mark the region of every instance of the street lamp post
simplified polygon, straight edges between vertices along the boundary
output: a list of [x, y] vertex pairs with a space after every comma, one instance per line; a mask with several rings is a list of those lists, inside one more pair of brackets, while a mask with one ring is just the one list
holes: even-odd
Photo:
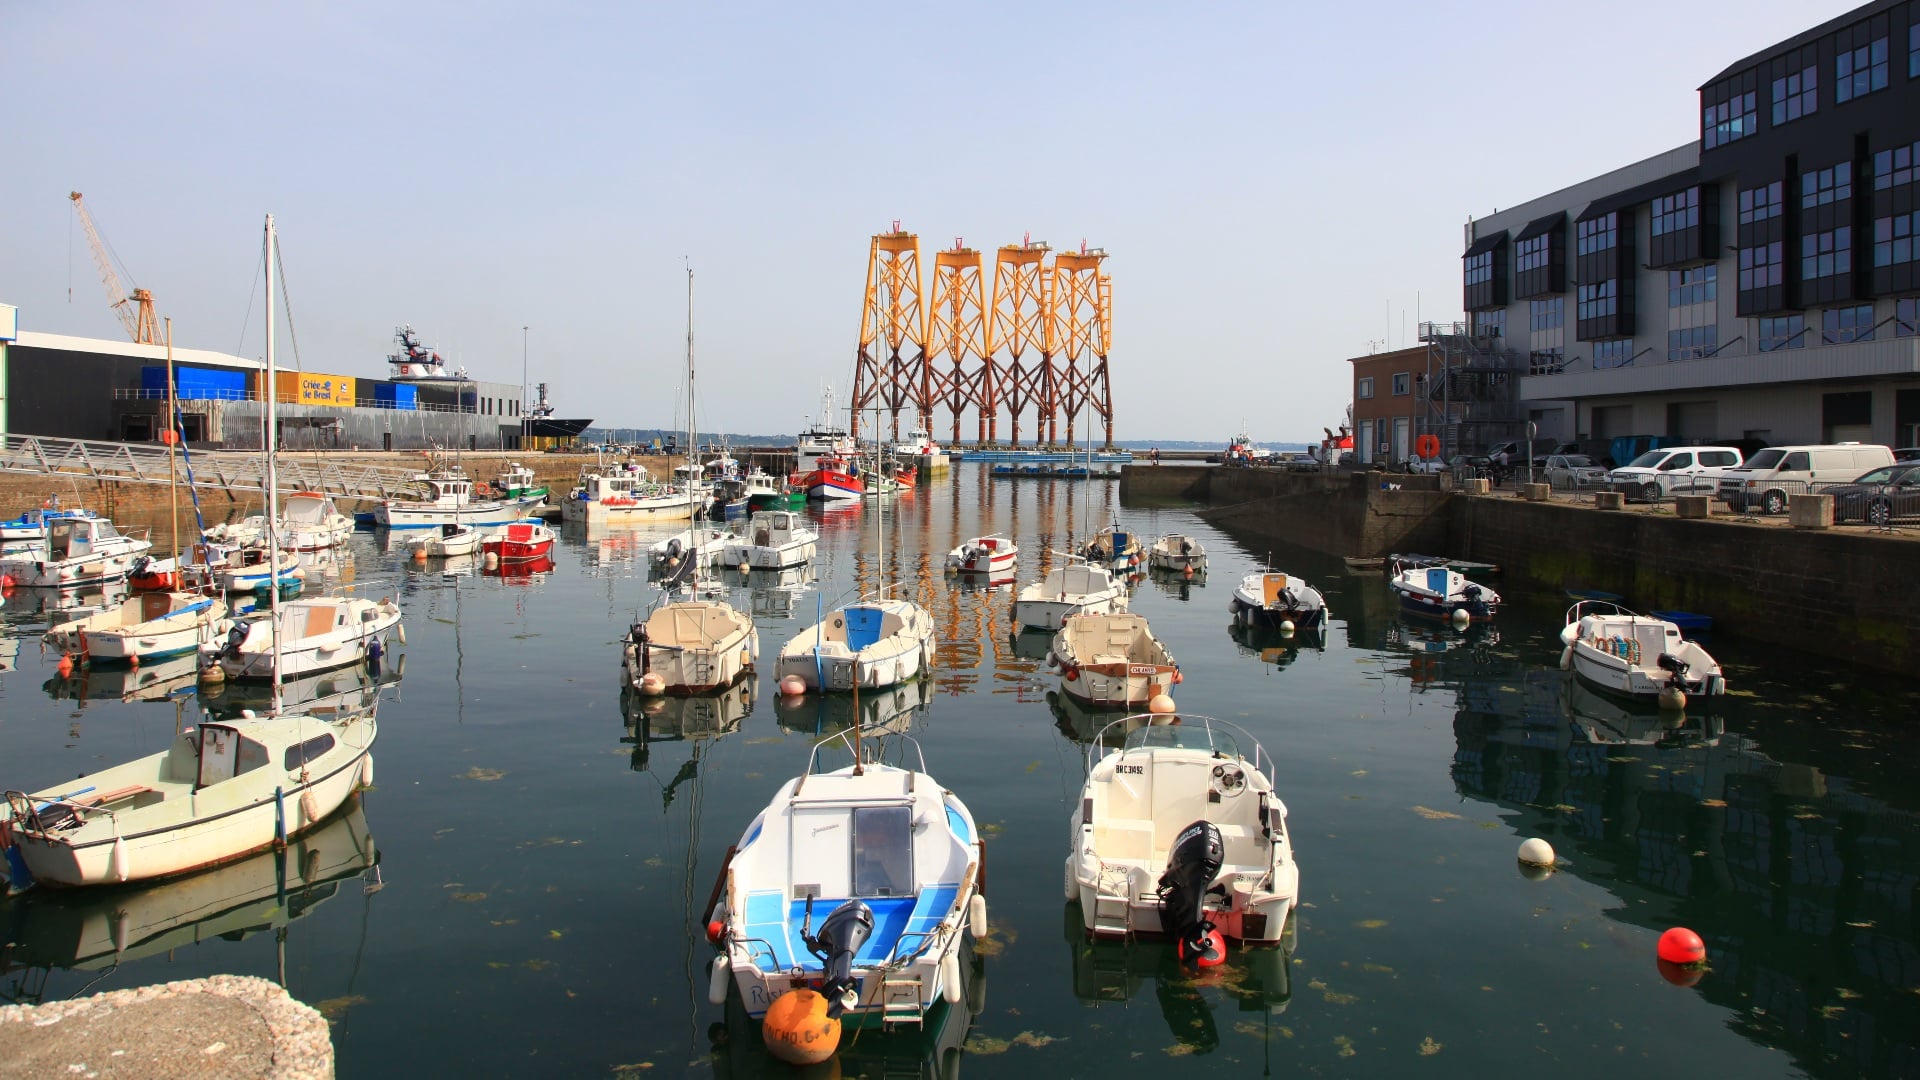
[[520, 414], [520, 422], [522, 430], [522, 446], [524, 447], [529, 429], [526, 417], [528, 406], [526, 390], [528, 373], [527, 356], [528, 325], [523, 325], [523, 365], [522, 398]]

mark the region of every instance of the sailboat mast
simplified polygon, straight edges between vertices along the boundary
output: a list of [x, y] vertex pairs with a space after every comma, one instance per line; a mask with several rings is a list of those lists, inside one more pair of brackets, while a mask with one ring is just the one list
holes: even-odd
[[694, 358], [693, 291], [694, 276], [689, 262], [686, 266], [687, 292], [686, 379], [688, 494], [690, 510], [689, 526], [693, 534], [693, 550], [694, 566], [689, 576], [689, 580], [697, 587], [702, 561], [702, 529], [694, 520], [697, 510], [697, 475], [693, 468], [696, 453], [694, 409]]
[[272, 632], [271, 677], [271, 707], [273, 715], [279, 715], [283, 706], [281, 683], [279, 605], [280, 580], [278, 571], [277, 510], [277, 372], [275, 365], [274, 293], [274, 269], [276, 258], [276, 237], [272, 215], [267, 214], [264, 230], [265, 258], [265, 411], [265, 491], [267, 557], [269, 569], [269, 619]]

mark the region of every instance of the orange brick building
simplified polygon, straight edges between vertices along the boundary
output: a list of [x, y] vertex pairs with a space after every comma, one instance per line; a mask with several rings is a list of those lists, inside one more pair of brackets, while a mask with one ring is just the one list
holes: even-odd
[[1351, 358], [1353, 377], [1352, 413], [1354, 424], [1355, 461], [1361, 464], [1376, 462], [1401, 463], [1413, 456], [1420, 396], [1418, 382], [1423, 379], [1429, 364], [1428, 347], [1424, 345]]

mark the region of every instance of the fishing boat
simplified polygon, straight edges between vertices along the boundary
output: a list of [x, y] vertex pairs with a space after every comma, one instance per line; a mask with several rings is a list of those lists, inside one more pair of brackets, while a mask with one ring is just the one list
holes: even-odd
[[1140, 932], [1173, 936], [1181, 960], [1208, 964], [1224, 958], [1227, 938], [1248, 945], [1281, 943], [1298, 900], [1299, 876], [1286, 825], [1287, 810], [1275, 791], [1273, 763], [1250, 733], [1226, 721], [1190, 715], [1130, 717], [1114, 721], [1107, 730], [1125, 731], [1119, 750], [1110, 750], [1107, 731], [1089, 744], [1083, 794], [1069, 821], [1069, 848], [1064, 871], [1066, 899], [1078, 902], [1085, 930], [1096, 937], [1128, 938]]
[[729, 567], [745, 567], [751, 570], [777, 570], [803, 564], [815, 558], [819, 536], [802, 514], [786, 510], [755, 512], [750, 518], [744, 535], [727, 542], [721, 554], [721, 565]]
[[702, 569], [725, 565], [722, 557], [727, 545], [738, 538], [730, 527], [703, 526], [683, 530], [652, 544], [648, 551], [649, 562], [656, 568], [677, 568], [687, 559], [697, 556], [702, 560]]
[[1235, 622], [1248, 626], [1313, 628], [1323, 625], [1328, 614], [1323, 594], [1302, 580], [1284, 573], [1264, 571], [1246, 575], [1235, 589], [1229, 602], [1229, 608]]
[[858, 500], [866, 495], [868, 490], [867, 479], [860, 474], [858, 463], [836, 456], [825, 456], [816, 460], [814, 469], [800, 476], [799, 483], [809, 500], [821, 500], [831, 502]]
[[1697, 642], [1684, 637], [1679, 626], [1663, 618], [1641, 615], [1612, 602], [1583, 600], [1569, 607], [1560, 637], [1564, 645], [1561, 666], [1598, 689], [1671, 708], [1683, 708], [1689, 695], [1719, 696], [1725, 693], [1725, 679], [1719, 663]]
[[[703, 597], [699, 575], [705, 560], [696, 538], [695, 550], [683, 565], [686, 573], [676, 576], [674, 591], [666, 593], [645, 620], [633, 624], [622, 650], [622, 687], [643, 696], [701, 694], [730, 687], [755, 673], [760, 643], [752, 618], [721, 599]], [[693, 271], [687, 267], [686, 417], [688, 447], [698, 446], [695, 433], [693, 294]], [[691, 484], [684, 496], [689, 518], [697, 495]]]
[[482, 553], [496, 555], [502, 564], [529, 562], [549, 557], [556, 539], [553, 530], [539, 520], [525, 520], [511, 523], [480, 540]]
[[471, 526], [450, 523], [417, 535], [409, 536], [406, 541], [410, 556], [415, 559], [446, 558], [473, 554], [479, 550], [483, 535], [482, 530]]
[[1204, 546], [1199, 540], [1185, 534], [1173, 533], [1158, 537], [1148, 550], [1148, 568], [1174, 572], [1203, 571], [1206, 566], [1206, 552]]
[[87, 584], [124, 581], [134, 560], [152, 549], [150, 540], [121, 533], [108, 518], [75, 516], [47, 519], [43, 538], [20, 542], [13, 553], [0, 560], [0, 576], [13, 586], [63, 588]]
[[1058, 631], [1067, 617], [1080, 614], [1104, 614], [1127, 611], [1128, 599], [1125, 584], [1106, 568], [1082, 561], [1073, 561], [1048, 571], [1041, 581], [1023, 587], [1017, 595], [1014, 607], [1014, 621], [1017, 627]]
[[947, 570], [968, 573], [984, 573], [998, 575], [1013, 571], [1018, 554], [1018, 548], [1011, 539], [1001, 534], [992, 534], [969, 539], [949, 552], [946, 561]]
[[[733, 986], [748, 1017], [760, 1019], [778, 996], [796, 986], [812, 986], [827, 999], [828, 1015], [844, 1024], [924, 1023], [942, 1000], [954, 1005], [965, 999], [960, 966], [963, 935], [981, 938], [989, 931], [981, 881], [985, 844], [966, 805], [928, 773], [918, 742], [903, 734], [889, 736], [904, 764], [887, 764], [857, 726], [815, 745], [803, 773], [784, 784], [731, 848], [715, 887], [716, 902], [706, 918], [719, 950], [710, 972], [709, 1001], [725, 1004]], [[825, 748], [850, 749], [854, 763], [828, 772], [820, 761]]]
[[412, 500], [384, 499], [375, 507], [374, 518], [376, 524], [394, 529], [427, 528], [450, 524], [485, 526], [506, 524], [520, 518], [520, 507], [504, 500], [475, 498], [474, 481], [458, 467], [441, 463], [414, 475], [413, 482], [424, 487], [425, 498]]
[[785, 480], [757, 470], [745, 478], [744, 494], [749, 511], [803, 508], [806, 501], [806, 492]]
[[1144, 615], [1123, 612], [1106, 614], [1081, 614], [1068, 617], [1052, 641], [1051, 662], [1059, 671], [1059, 690], [1091, 705], [1110, 708], [1145, 707], [1157, 696], [1171, 693], [1172, 687], [1183, 680], [1178, 663], [1153, 634]]
[[[277, 691], [274, 710], [268, 716], [204, 722], [175, 736], [168, 750], [31, 793], [8, 789], [1, 839], [13, 886], [91, 886], [164, 878], [239, 859], [316, 827], [372, 781], [371, 748], [378, 730], [372, 712], [329, 722], [305, 715], [281, 713]], [[270, 268], [266, 297], [266, 383], [273, 384], [273, 292]], [[278, 647], [268, 646], [267, 674], [279, 686]], [[265, 266], [275, 267], [272, 217], [267, 218]], [[270, 499], [275, 487], [274, 455], [269, 442], [265, 487]], [[274, 423], [273, 396], [269, 394], [266, 415], [269, 431]], [[269, 547], [275, 542], [269, 503]]]
[[1139, 559], [1141, 546], [1137, 535], [1122, 528], [1115, 521], [1100, 530], [1084, 545], [1082, 553], [1090, 562], [1115, 563]]
[[659, 522], [693, 520], [698, 504], [698, 494], [682, 487], [654, 482], [644, 468], [635, 466], [604, 469], [596, 466], [583, 467], [579, 481], [561, 505], [563, 522], [584, 524], [588, 527], [644, 525]]
[[539, 482], [533, 470], [518, 462], [510, 462], [507, 467], [492, 480], [491, 489], [494, 497], [516, 504], [522, 509], [543, 503], [549, 495], [549, 488]]
[[404, 643], [400, 609], [390, 598], [379, 601], [356, 597], [312, 597], [277, 604], [277, 612], [268, 617], [234, 622], [214, 656], [227, 678], [293, 678], [328, 669], [378, 659], [386, 654], [388, 633], [397, 632]]
[[164, 592], [136, 594], [116, 606], [83, 619], [54, 626], [43, 635], [48, 644], [63, 653], [77, 652], [94, 664], [142, 663], [193, 652], [217, 639], [225, 630], [228, 608], [223, 599], [192, 593]]
[[330, 495], [318, 492], [296, 492], [288, 495], [280, 502], [278, 527], [283, 547], [301, 551], [309, 551], [330, 548], [345, 542], [354, 530], [354, 519], [339, 512]]
[[796, 448], [796, 475], [802, 476], [813, 471], [821, 458], [843, 459], [852, 457], [856, 451], [856, 443], [847, 430], [837, 424], [833, 388], [823, 385], [821, 407], [818, 419], [810, 423], [799, 433]]
[[1497, 610], [1501, 598], [1491, 588], [1473, 581], [1459, 571], [1443, 566], [1401, 566], [1395, 562], [1388, 584], [1398, 597], [1402, 610], [1411, 614], [1457, 621], [1491, 619]]

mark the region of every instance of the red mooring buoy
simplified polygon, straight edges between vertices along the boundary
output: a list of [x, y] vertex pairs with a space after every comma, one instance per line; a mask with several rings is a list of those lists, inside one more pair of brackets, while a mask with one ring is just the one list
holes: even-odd
[[1658, 942], [1657, 953], [1660, 959], [1678, 965], [1690, 965], [1703, 963], [1706, 958], [1706, 947], [1698, 934], [1685, 927], [1673, 927], [1662, 934]]

